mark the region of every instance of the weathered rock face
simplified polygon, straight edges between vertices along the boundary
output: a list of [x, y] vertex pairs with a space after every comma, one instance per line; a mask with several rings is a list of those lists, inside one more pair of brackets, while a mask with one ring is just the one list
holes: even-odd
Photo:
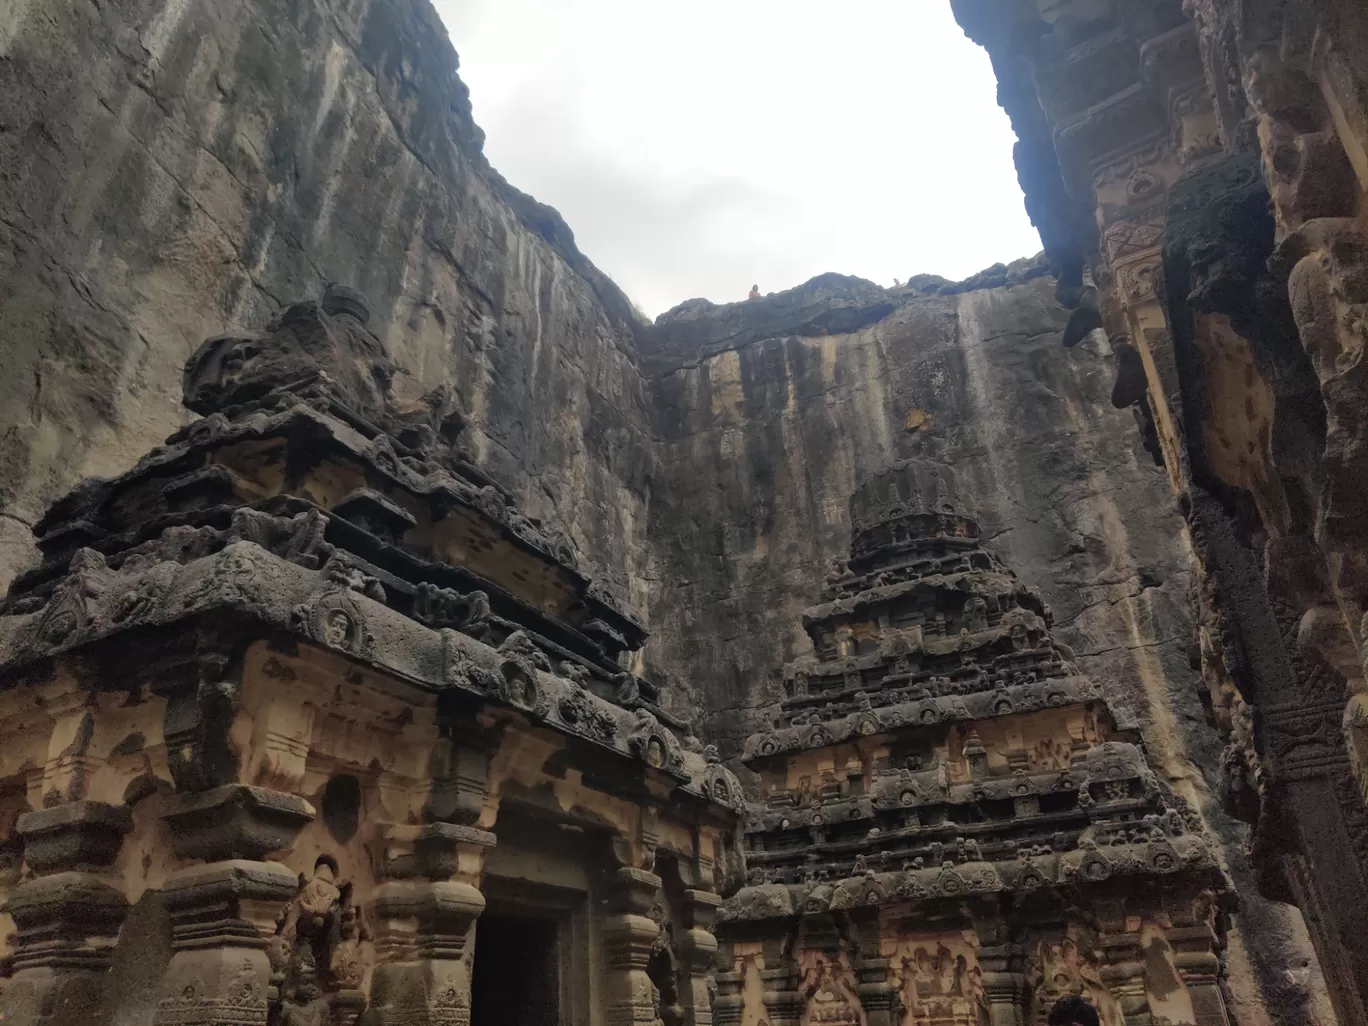
[[[649, 657], [665, 670], [688, 667], [689, 682], [702, 689], [709, 734], [732, 741], [757, 728], [764, 706], [777, 700], [766, 675], [807, 648], [800, 615], [825, 564], [849, 547], [848, 497], [856, 481], [898, 457], [925, 450], [951, 463], [976, 497], [988, 545], [1042, 588], [1059, 624], [1057, 636], [1073, 648], [1086, 674], [1110, 683], [1113, 698], [1140, 716], [1167, 699], [1168, 684], [1188, 680], [1187, 550], [1164, 477], [1136, 442], [1133, 424], [1110, 406], [1110, 362], [1094, 347], [1065, 352], [1057, 344], [1066, 313], [1053, 301], [1050, 283], [1042, 280], [1017, 287], [947, 296], [884, 298], [887, 315], [848, 334], [816, 334], [802, 304], [787, 296], [727, 307], [660, 326], [674, 344], [687, 325], [705, 358], [680, 361], [653, 379], [661, 466], [652, 487], [651, 525], [659, 583], [649, 611], [655, 639]], [[722, 331], [747, 343], [713, 353]], [[777, 300], [798, 313], [789, 323], [776, 316]], [[845, 298], [852, 309], [866, 283], [856, 283]], [[765, 337], [755, 339], [751, 325], [765, 325]]]
[[427, 0], [169, 1], [100, 4], [19, 0], [0, 17], [0, 332], [6, 343], [6, 373], [0, 381], [0, 579], [31, 559], [28, 528], [52, 499], [85, 475], [119, 473], [183, 421], [178, 401], [180, 367], [202, 337], [261, 325], [281, 306], [335, 279], [360, 289], [372, 304], [372, 325], [420, 390], [449, 381], [471, 417], [470, 443], [482, 465], [510, 485], [529, 514], [562, 521], [584, 553], [609, 558], [618, 588], [639, 573], [649, 453], [642, 383], [632, 357], [635, 323], [627, 300], [579, 254], [560, 216], [507, 186], [485, 163], [453, 49]]

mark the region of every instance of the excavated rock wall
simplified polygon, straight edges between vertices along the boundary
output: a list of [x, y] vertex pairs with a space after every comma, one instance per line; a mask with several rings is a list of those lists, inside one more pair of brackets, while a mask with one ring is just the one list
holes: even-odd
[[86, 475], [119, 473], [181, 423], [180, 382], [183, 360], [207, 335], [262, 328], [273, 312], [335, 280], [359, 288], [372, 303], [372, 325], [420, 385], [452, 381], [473, 418], [472, 447], [489, 470], [514, 488], [524, 511], [564, 522], [593, 568], [623, 588], [641, 579], [650, 443], [643, 382], [634, 359], [635, 318], [625, 297], [578, 252], [560, 216], [506, 185], [487, 165], [451, 44], [428, 0], [12, 0], [0, 10], [0, 332], [6, 356], [0, 391], [0, 585], [32, 556], [28, 529], [48, 502]]
[[704, 710], [704, 733], [727, 749], [763, 722], [781, 696], [775, 668], [811, 648], [801, 624], [802, 609], [816, 602], [829, 558], [844, 555], [849, 544], [848, 498], [857, 479], [899, 457], [921, 452], [954, 462], [964, 492], [976, 500], [987, 545], [1044, 594], [1055, 616], [1055, 634], [1141, 730], [1151, 761], [1177, 792], [1200, 809], [1222, 846], [1243, 904], [1229, 941], [1230, 995], [1241, 1023], [1312, 1023], [1325, 1014], [1322, 981], [1311, 963], [1305, 926], [1295, 909], [1259, 898], [1243, 849], [1247, 831], [1212, 800], [1223, 745], [1202, 705], [1199, 672], [1192, 664], [1192, 552], [1165, 474], [1145, 451], [1130, 414], [1110, 405], [1114, 361], [1097, 335], [1072, 351], [1059, 342], [1066, 318], [1047, 279], [947, 295], [873, 294], [866, 282], [827, 276], [781, 297], [713, 309], [694, 301], [664, 315], [642, 355], [652, 369], [659, 465], [650, 500], [653, 577], [651, 664], [673, 679], [672, 695]]
[[[828, 559], [846, 554], [849, 544], [848, 499], [857, 480], [897, 458], [922, 453], [951, 461], [979, 508], [987, 543], [1048, 597], [1060, 637], [1124, 705], [1143, 717], [1169, 687], [1190, 684], [1189, 552], [1165, 476], [1139, 447], [1131, 418], [1110, 406], [1110, 361], [1093, 344], [1068, 352], [1059, 343], [1064, 315], [1047, 280], [949, 296], [864, 296], [870, 285], [856, 281], [815, 307], [839, 312], [855, 329], [833, 335], [789, 295], [682, 317], [672, 310], [659, 324], [671, 361], [646, 342], [645, 361], [651, 366], [660, 460], [652, 492], [650, 531], [655, 559], [651, 659], [663, 668], [686, 667], [703, 694], [710, 735], [733, 740], [757, 728], [775, 694], [765, 686], [771, 670], [808, 649], [800, 611], [817, 601]], [[684, 333], [692, 332], [698, 359], [684, 356]], [[793, 315], [773, 310], [783, 300]], [[719, 335], [737, 342], [720, 349]]]

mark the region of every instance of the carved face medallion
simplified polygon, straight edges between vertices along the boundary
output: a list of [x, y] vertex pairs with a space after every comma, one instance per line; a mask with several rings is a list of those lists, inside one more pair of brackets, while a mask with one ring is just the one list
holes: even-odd
[[354, 634], [355, 627], [350, 617], [343, 610], [332, 610], [326, 616], [324, 622], [324, 641], [329, 645], [335, 647], [346, 647]]

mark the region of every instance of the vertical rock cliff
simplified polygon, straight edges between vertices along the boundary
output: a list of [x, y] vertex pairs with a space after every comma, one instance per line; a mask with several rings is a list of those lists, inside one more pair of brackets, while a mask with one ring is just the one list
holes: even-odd
[[649, 451], [642, 381], [633, 359], [636, 324], [627, 299], [579, 253], [561, 217], [508, 186], [485, 162], [454, 50], [427, 0], [141, 0], [116, 4], [69, 0], [17, 0], [0, 13], [0, 332], [6, 343], [6, 372], [0, 379], [0, 579], [31, 555], [28, 529], [47, 502], [85, 475], [119, 473], [184, 419], [178, 399], [181, 365], [201, 339], [231, 329], [258, 328], [284, 304], [316, 294], [325, 279], [353, 285], [370, 299], [374, 327], [419, 386], [452, 382], [472, 417], [477, 455], [533, 515], [560, 519], [601, 575], [610, 568], [620, 590], [639, 572]]
[[829, 276], [765, 301], [708, 309], [690, 303], [663, 316], [644, 356], [652, 377], [660, 462], [650, 505], [657, 585], [650, 612], [655, 631], [653, 658], [665, 667], [687, 667], [708, 711], [710, 734], [731, 739], [753, 728], [774, 696], [763, 687], [769, 672], [807, 647], [798, 615], [819, 591], [827, 563], [849, 545], [846, 499], [859, 478], [899, 457], [923, 451], [952, 462], [978, 501], [988, 543], [1044, 590], [1059, 631], [1090, 675], [1111, 682], [1118, 700], [1144, 718], [1173, 684], [1189, 681], [1188, 547], [1164, 477], [1137, 443], [1133, 424], [1111, 406], [1108, 355], [1093, 347], [1066, 352], [1058, 342], [1065, 318], [1047, 280], [948, 295], [893, 294], [866, 282]]

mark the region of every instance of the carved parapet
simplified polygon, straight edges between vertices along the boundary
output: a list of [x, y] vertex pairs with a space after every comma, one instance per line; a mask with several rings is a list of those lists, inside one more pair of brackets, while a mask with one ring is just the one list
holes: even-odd
[[25, 845], [25, 860], [35, 876], [16, 887], [3, 907], [17, 927], [12, 965], [13, 975], [0, 998], [0, 1010], [6, 1023], [35, 1024], [78, 1022], [94, 1014], [101, 1002], [105, 976], [129, 903], [107, 874], [132, 823], [128, 808], [89, 801], [81, 801], [23, 814], [15, 826]]

